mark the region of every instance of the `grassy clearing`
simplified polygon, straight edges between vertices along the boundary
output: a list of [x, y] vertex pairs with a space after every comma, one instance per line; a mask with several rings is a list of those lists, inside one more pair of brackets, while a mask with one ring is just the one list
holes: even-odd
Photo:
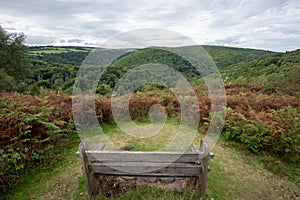
[[[120, 149], [128, 148], [134, 151], [156, 151], [160, 150], [167, 145], [173, 140], [175, 140], [177, 145], [179, 143], [176, 139], [178, 136], [179, 123], [177, 119], [168, 118], [162, 129], [156, 134], [151, 137], [144, 138], [140, 138], [129, 135], [125, 133], [116, 125], [106, 125], [102, 128], [104, 132], [109, 139], [109, 140], [113, 142], [115, 146]], [[199, 145], [201, 134], [194, 135], [182, 134], [181, 140], [187, 141], [192, 140], [195, 144]], [[145, 126], [149, 123], [139, 122], [136, 123], [140, 126]], [[185, 130], [189, 130], [186, 132], [190, 132], [195, 131], [189, 127], [185, 127]], [[170, 150], [176, 150], [175, 146], [170, 145]], [[177, 146], [177, 151], [178, 150], [182, 150], [183, 147]], [[189, 148], [190, 143], [186, 143], [186, 147]], [[162, 124], [153, 124], [158, 127]], [[193, 141], [193, 136], [195, 137]], [[185, 144], [184, 142], [181, 143]]]
[[[215, 154], [215, 159], [210, 161], [210, 166], [212, 171], [209, 175], [208, 180], [207, 195], [205, 199], [260, 199], [296, 199], [300, 196], [298, 187], [288, 180], [286, 176], [275, 175], [264, 168], [264, 164], [259, 161], [258, 157], [236, 149], [227, 143], [220, 141], [212, 150]], [[6, 196], [2, 199], [86, 199], [87, 197], [84, 178], [82, 173], [80, 160], [74, 154], [78, 149], [79, 140], [77, 137], [69, 147], [59, 153], [63, 156], [63, 160], [58, 160], [50, 165], [43, 166], [37, 169], [32, 170], [25, 175], [21, 183], [16, 187]], [[183, 192], [172, 192], [153, 187], [145, 186], [139, 186], [129, 190], [116, 199], [199, 199], [199, 193], [192, 187]], [[144, 149], [151, 150], [159, 147], [165, 141], [160, 139], [159, 133], [156, 139], [152, 138], [147, 142], [139, 144], [141, 141], [125, 135], [115, 126], [107, 125], [103, 127], [107, 136], [122, 147], [131, 145], [134, 150]], [[169, 120], [162, 135], [177, 128], [176, 121]], [[94, 199], [110, 199], [102, 195], [99, 195]]]

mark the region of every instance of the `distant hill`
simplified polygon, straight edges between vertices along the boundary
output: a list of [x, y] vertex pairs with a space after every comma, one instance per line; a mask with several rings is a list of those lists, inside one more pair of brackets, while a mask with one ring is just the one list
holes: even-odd
[[32, 60], [38, 60], [50, 63], [68, 64], [71, 65], [76, 66], [80, 66], [82, 62], [93, 48], [89, 47], [82, 47], [62, 46], [34, 46], [32, 47], [28, 47], [29, 52]]
[[222, 69], [227, 66], [244, 61], [250, 60], [255, 58], [259, 58], [267, 55], [274, 54], [274, 52], [263, 50], [250, 49], [242, 48], [231, 47], [217, 46], [209, 46], [205, 45], [203, 46], [202, 46], [208, 53], [212, 58], [215, 63], [219, 69]]
[[[61, 46], [36, 46], [32, 47], [27, 47], [33, 59], [36, 59], [52, 63], [69, 64], [77, 66], [80, 66], [83, 61], [88, 54], [93, 48], [91, 47], [62, 46]], [[209, 46], [205, 45], [201, 47], [203, 47], [208, 53], [212, 58], [216, 64], [220, 69], [225, 67], [242, 61], [260, 57], [274, 53], [269, 51], [261, 50], [249, 49], [229, 47], [217, 46]], [[153, 50], [148, 53], [153, 53]], [[153, 57], [152, 54], [148, 56]]]
[[[286, 90], [293, 94], [298, 87], [297, 85], [292, 89], [287, 86], [281, 87], [286, 84], [287, 78], [292, 74], [297, 74], [297, 66], [299, 66], [300, 56], [300, 49], [292, 52], [278, 53], [261, 50], [228, 47], [214, 46], [202, 46], [212, 58], [220, 70], [226, 84], [230, 83], [244, 85], [255, 83], [272, 90]], [[48, 46], [46, 47], [29, 47], [29, 50], [34, 68], [34, 75], [32, 81], [38, 87], [50, 88], [52, 89], [61, 88], [65, 91], [71, 91], [77, 71], [81, 63], [93, 48], [81, 47], [58, 47]], [[114, 61], [108, 68], [100, 80], [97, 92], [104, 94], [109, 93], [121, 77], [130, 69], [143, 64], [154, 63], [164, 64], [173, 68], [180, 72], [190, 81], [197, 81], [201, 76], [190, 63], [178, 55], [165, 50], [149, 48], [138, 49], [123, 56]], [[298, 80], [300, 76], [295, 78], [295, 82]], [[196, 86], [199, 83], [195, 82]]]
[[[130, 69], [143, 64], [152, 63], [157, 63], [164, 64], [168, 66], [172, 67], [183, 74], [189, 81], [194, 81], [207, 74], [201, 74], [186, 60], [176, 54], [164, 50], [151, 48], [147, 48], [135, 51], [117, 60], [107, 69], [106, 73], [102, 76], [103, 78], [100, 82], [110, 85], [111, 88], [113, 88], [118, 79], [122, 77], [122, 75]], [[260, 58], [264, 56], [275, 54], [272, 52], [261, 50], [245, 49], [228, 47], [210, 46], [203, 46], [204, 50], [205, 49], [215, 62], [219, 69], [223, 69], [230, 65], [238, 62], [251, 60], [254, 58]], [[187, 48], [192, 52], [194, 47], [192, 46]]]

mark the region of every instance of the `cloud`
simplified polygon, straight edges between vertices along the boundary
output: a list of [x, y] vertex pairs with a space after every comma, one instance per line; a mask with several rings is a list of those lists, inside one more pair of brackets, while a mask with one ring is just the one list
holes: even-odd
[[56, 40], [56, 38], [54, 37], [43, 36], [37, 35], [28, 35], [26, 39], [26, 41], [28, 44], [37, 45], [44, 45], [53, 44]]
[[71, 43], [81, 43], [84, 41], [80, 39], [70, 39], [66, 42]]
[[187, 37], [176, 32], [164, 29], [146, 28], [144, 29], [135, 30], [119, 34], [115, 37], [113, 37], [109, 39], [103, 43], [103, 47], [108, 48], [140, 48], [152, 46], [174, 47], [179, 46], [185, 46], [198, 45], [194, 41]]
[[214, 43], [221, 44], [219, 45], [229, 46], [230, 44], [234, 44], [234, 46], [241, 44], [242, 44], [246, 41], [245, 40], [242, 36], [237, 36], [237, 35], [235, 36], [230, 36], [219, 39], [214, 40]]
[[[191, 38], [199, 44], [224, 45], [242, 47], [267, 49], [279, 51], [293, 50], [299, 48], [300, 32], [298, 27], [300, 23], [300, 2], [296, 0], [235, 0], [229, 1], [217, 0], [209, 1], [187, 0], [146, 1], [134, 0], [129, 1], [113, 0], [55, 0], [32, 0], [24, 1], [15, 1], [2, 1], [0, 9], [0, 25], [8, 31], [21, 32], [28, 36], [26, 42], [31, 45], [45, 44], [60, 45], [66, 45], [70, 44], [100, 46], [105, 40], [118, 34], [136, 29], [151, 28], [163, 28], [178, 32]], [[172, 41], [163, 35], [162, 39]]]

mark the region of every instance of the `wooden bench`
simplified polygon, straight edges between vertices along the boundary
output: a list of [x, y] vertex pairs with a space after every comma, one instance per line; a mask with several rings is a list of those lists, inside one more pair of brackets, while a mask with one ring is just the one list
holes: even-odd
[[98, 177], [102, 175], [117, 176], [130, 176], [153, 177], [193, 177], [197, 179], [197, 185], [202, 197], [205, 195], [207, 182], [208, 164], [209, 159], [213, 158], [213, 154], [209, 152], [210, 149], [207, 143], [202, 139], [200, 143], [200, 148], [198, 148], [194, 145], [191, 145], [191, 152], [151, 152], [117, 151], [103, 151], [105, 144], [101, 144], [94, 150], [85, 150], [90, 149], [88, 140], [84, 140], [79, 146], [79, 150], [76, 154], [81, 158], [87, 190], [89, 197], [96, 195], [98, 193], [99, 185], [99, 181]]

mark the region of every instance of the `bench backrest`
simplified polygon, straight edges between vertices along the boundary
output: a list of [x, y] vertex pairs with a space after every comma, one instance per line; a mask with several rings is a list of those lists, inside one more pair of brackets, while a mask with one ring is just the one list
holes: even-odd
[[90, 163], [89, 165], [91, 170], [95, 173], [105, 175], [105, 174], [110, 175], [135, 176], [133, 175], [142, 176], [173, 176], [186, 177], [199, 176], [201, 159], [201, 154], [198, 152], [184, 152], [186, 153], [178, 152], [135, 152], [113, 151], [85, 151], [87, 159]]
[[87, 140], [82, 144], [80, 144], [80, 151], [81, 157], [83, 156], [88, 167], [94, 174], [105, 175], [138, 176], [151, 176], [158, 177], [156, 176], [165, 177], [171, 176], [182, 177], [198, 177], [200, 172], [201, 164], [204, 157], [208, 156], [209, 150], [205, 145], [201, 145], [203, 149], [198, 149], [193, 145], [191, 145], [192, 152], [147, 152], [125, 151], [103, 151], [104, 147], [104, 144], [100, 144], [95, 150], [85, 150], [85, 144], [89, 147]]

